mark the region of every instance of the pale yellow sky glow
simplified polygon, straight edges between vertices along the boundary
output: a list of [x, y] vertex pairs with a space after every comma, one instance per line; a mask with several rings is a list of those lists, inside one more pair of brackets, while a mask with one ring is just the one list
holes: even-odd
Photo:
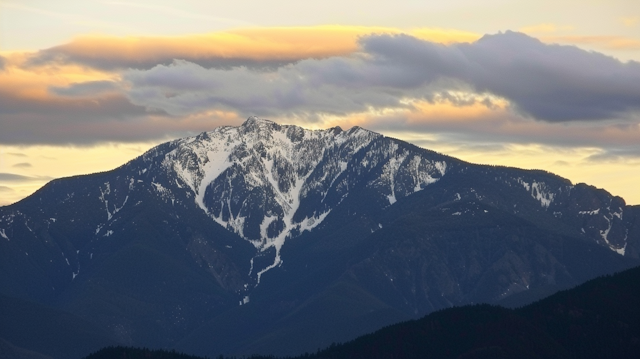
[[[89, 147], [55, 146], [0, 146], [0, 205], [6, 205], [17, 201], [31, 194], [48, 182], [50, 179], [99, 172], [113, 169], [140, 155], [158, 143], [146, 143], [106, 144]], [[8, 173], [17, 174], [26, 178], [18, 180], [10, 180], [2, 177], [1, 173]]]
[[315, 129], [340, 126], [344, 129], [357, 125], [471, 162], [551, 171], [573, 181], [598, 186], [624, 198], [628, 204], [640, 204], [640, 50], [640, 1], [508, 1], [504, 0], [432, 2], [371, 0], [347, 2], [335, 0], [254, 2], [242, 0], [224, 3], [197, 1], [82, 1], [0, 0], [0, 205], [8, 205], [28, 196], [50, 179], [113, 169], [165, 140], [195, 134], [223, 125], [238, 125], [250, 115]]

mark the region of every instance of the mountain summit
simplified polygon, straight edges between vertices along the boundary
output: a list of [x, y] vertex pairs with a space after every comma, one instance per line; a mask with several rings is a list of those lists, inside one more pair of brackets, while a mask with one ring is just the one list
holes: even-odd
[[[119, 168], [107, 172], [54, 180], [26, 199], [0, 209], [0, 293], [12, 301], [27, 301], [74, 317], [78, 326], [99, 328], [99, 339], [108, 333], [112, 343], [153, 347], [177, 348], [193, 354], [296, 354], [350, 339], [383, 326], [456, 305], [484, 302], [518, 305], [601, 275], [639, 264], [640, 236], [640, 206], [627, 206], [623, 199], [585, 184], [576, 184], [547, 172], [471, 164], [357, 127], [344, 131], [338, 127], [314, 131], [252, 117], [237, 127], [221, 127], [198, 135], [161, 144]], [[43, 346], [5, 325], [0, 337], [17, 346], [51, 355], [61, 348]], [[16, 315], [13, 326], [37, 326], [33, 318]]]
[[262, 274], [282, 263], [280, 252], [286, 240], [318, 226], [349, 194], [349, 188], [357, 187], [365, 179], [369, 179], [365, 186], [377, 188], [377, 194], [389, 201], [381, 205], [392, 205], [396, 200], [415, 192], [436, 181], [446, 173], [446, 162], [431, 159], [409, 150], [400, 149], [396, 142], [385, 140], [382, 135], [356, 127], [344, 132], [339, 128], [317, 131], [306, 130], [296, 126], [282, 126], [270, 121], [251, 117], [239, 127], [222, 127], [195, 137], [176, 141], [174, 149], [165, 154], [161, 165], [178, 178], [175, 184], [187, 186], [199, 207], [220, 225], [252, 243], [259, 251], [260, 255], [273, 247], [276, 257], [268, 267], [254, 269], [258, 283]]

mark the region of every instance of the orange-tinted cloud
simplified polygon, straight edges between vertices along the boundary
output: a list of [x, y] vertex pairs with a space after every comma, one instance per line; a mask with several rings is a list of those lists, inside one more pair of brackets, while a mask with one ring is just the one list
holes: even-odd
[[[487, 137], [503, 138], [510, 136], [526, 141], [561, 141], [560, 137], [545, 130], [560, 127], [546, 126], [524, 117], [551, 122], [612, 121], [634, 124], [638, 108], [638, 67], [572, 47], [546, 45], [526, 35], [512, 32], [485, 36], [474, 43], [442, 45], [449, 41], [474, 38], [472, 34], [441, 30], [413, 30], [440, 43], [394, 33], [398, 29], [326, 26], [322, 27], [255, 29], [179, 38], [186, 41], [180, 45], [175, 38], [106, 38], [105, 42], [76, 41], [63, 46], [72, 53], [90, 57], [96, 61], [148, 61], [152, 68], [139, 70], [97, 68], [87, 63], [68, 61], [34, 63], [29, 54], [9, 54], [5, 56], [5, 70], [0, 73], [0, 141], [8, 143], [50, 143], [120, 141], [143, 141], [205, 130], [224, 124], [237, 123], [251, 114], [279, 120], [288, 119], [303, 124], [358, 125], [375, 128], [408, 128], [424, 131], [457, 132], [467, 136], [472, 131]], [[201, 59], [226, 56], [265, 61], [299, 57], [301, 61], [262, 71], [244, 67], [224, 69], [206, 67], [190, 61], [172, 61], [170, 65], [157, 64], [158, 59], [167, 59], [177, 54], [184, 54]], [[637, 142], [637, 130], [627, 132], [613, 129], [605, 138], [620, 138], [621, 143]], [[220, 44], [229, 43], [226, 47], [204, 46], [203, 41], [209, 37]], [[586, 141], [605, 131], [584, 132]], [[363, 36], [374, 31], [384, 34]]]
[[91, 81], [117, 81], [120, 75], [73, 64], [48, 64], [36, 67], [28, 67], [24, 65], [29, 61], [30, 54], [26, 53], [14, 53], [5, 55], [4, 71], [0, 71], [0, 92], [6, 92], [11, 94], [11, 96], [25, 99], [42, 100], [50, 97], [49, 87], [63, 87], [68, 86], [74, 83], [81, 83]]
[[139, 37], [85, 36], [77, 38], [66, 44], [40, 51], [31, 60], [31, 64], [58, 63], [76, 63], [109, 70], [120, 68], [150, 68], [158, 64], [169, 64], [175, 59], [187, 60], [208, 67], [225, 67], [241, 65], [271, 66], [311, 58], [323, 58], [348, 54], [358, 50], [358, 38], [370, 34], [397, 34], [405, 32], [422, 39], [440, 43], [467, 42], [477, 40], [481, 35], [463, 31], [440, 29], [416, 29], [408, 31], [393, 28], [375, 27], [341, 26], [329, 26], [238, 29], [233, 31], [170, 37]]

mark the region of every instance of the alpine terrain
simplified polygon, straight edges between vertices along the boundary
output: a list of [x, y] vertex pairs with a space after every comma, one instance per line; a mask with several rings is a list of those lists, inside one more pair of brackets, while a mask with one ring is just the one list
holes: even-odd
[[252, 354], [294, 355], [346, 341], [390, 324], [419, 317], [437, 310], [466, 304], [485, 303], [519, 306], [593, 278], [640, 264], [640, 206], [627, 206], [623, 199], [586, 184], [576, 184], [548, 172], [471, 164], [360, 128], [312, 131], [252, 117], [238, 127], [222, 127], [196, 136], [167, 142], [112, 171], [54, 180], [23, 201], [0, 208], [0, 339], [14, 350], [59, 358], [76, 358], [108, 345], [129, 345], [176, 349], [195, 355]]

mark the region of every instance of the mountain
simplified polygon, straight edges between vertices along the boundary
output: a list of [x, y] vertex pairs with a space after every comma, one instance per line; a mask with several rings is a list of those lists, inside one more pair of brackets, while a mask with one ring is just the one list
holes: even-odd
[[[561, 292], [530, 305], [514, 310], [485, 304], [443, 309], [419, 319], [400, 323], [387, 327], [344, 344], [333, 345], [317, 352], [296, 357], [305, 359], [340, 358], [529, 358], [637, 358], [640, 354], [640, 308], [636, 305], [640, 300], [640, 266], [615, 275], [597, 278], [575, 288]], [[173, 352], [121, 347], [108, 347], [89, 355], [86, 359], [125, 357], [130, 358], [178, 358], [186, 356]], [[271, 356], [250, 356], [255, 359], [274, 358]]]
[[[0, 328], [0, 358], [46, 358], [71, 357], [79, 358], [97, 347], [102, 347], [115, 344], [116, 340], [108, 331], [70, 313], [25, 300], [0, 295], [0, 317], [2, 321]], [[46, 356], [38, 353], [48, 353]], [[24, 350], [27, 346], [31, 350]]]
[[563, 291], [528, 306], [514, 310], [484, 304], [442, 310], [420, 319], [391, 326], [343, 345], [337, 345], [305, 358], [432, 358], [637, 358], [640, 354], [640, 308], [636, 305], [640, 300], [640, 266], [616, 275], [598, 278], [570, 290]]
[[547, 172], [471, 164], [357, 127], [344, 131], [340, 128], [312, 131], [251, 117], [239, 127], [223, 127], [192, 137], [166, 142], [113, 171], [54, 180], [21, 202], [0, 208], [0, 294], [66, 312], [106, 331], [118, 344], [166, 348], [202, 355], [263, 353], [294, 354], [349, 340], [383, 326], [449, 307], [474, 303], [528, 303], [554, 291], [639, 264], [640, 206], [627, 206], [623, 199], [585, 184], [576, 184]]

